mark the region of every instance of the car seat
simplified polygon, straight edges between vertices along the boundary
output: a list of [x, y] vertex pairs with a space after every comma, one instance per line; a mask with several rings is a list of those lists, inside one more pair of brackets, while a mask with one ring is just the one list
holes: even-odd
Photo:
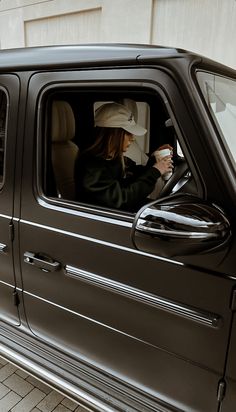
[[71, 200], [75, 199], [75, 193], [74, 170], [75, 163], [78, 153], [78, 148], [76, 144], [71, 141], [75, 135], [75, 120], [72, 108], [69, 103], [65, 101], [55, 100], [52, 104], [52, 122], [51, 127], [52, 149], [52, 165], [57, 188], [58, 197]]

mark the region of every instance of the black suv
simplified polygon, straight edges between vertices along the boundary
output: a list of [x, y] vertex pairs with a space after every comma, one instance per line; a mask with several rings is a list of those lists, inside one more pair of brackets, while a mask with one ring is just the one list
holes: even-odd
[[[201, 56], [181, 50], [151, 46], [125, 45], [92, 45], [19, 49], [0, 52], [0, 253], [0, 355], [95, 411], [160, 412], [234, 412], [236, 403], [236, 246], [235, 242], [236, 204], [236, 72]], [[126, 155], [142, 165], [154, 150], [165, 143], [173, 147], [174, 172], [167, 183], [161, 182], [155, 193], [137, 213], [80, 202], [75, 196], [74, 163], [78, 153], [92, 143], [94, 112], [101, 104], [112, 101], [123, 102], [132, 101], [136, 103], [138, 120], [148, 131], [145, 137], [138, 137]]]

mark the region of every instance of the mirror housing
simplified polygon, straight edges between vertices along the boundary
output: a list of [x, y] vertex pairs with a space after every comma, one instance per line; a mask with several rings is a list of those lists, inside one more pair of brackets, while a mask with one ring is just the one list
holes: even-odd
[[179, 198], [171, 198], [151, 203], [142, 208], [136, 215], [132, 231], [132, 240], [135, 247], [139, 250], [159, 255], [165, 257], [184, 256], [202, 253], [213, 249], [222, 247], [231, 237], [230, 223], [221, 209], [216, 206], [195, 198], [183, 197]]

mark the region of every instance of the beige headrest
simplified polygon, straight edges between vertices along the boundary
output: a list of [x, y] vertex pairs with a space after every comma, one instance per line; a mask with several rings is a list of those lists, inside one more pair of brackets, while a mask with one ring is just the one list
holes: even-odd
[[52, 105], [52, 126], [51, 133], [53, 142], [61, 142], [68, 141], [74, 138], [75, 132], [75, 121], [73, 111], [71, 107], [68, 102], [63, 101], [55, 100]]

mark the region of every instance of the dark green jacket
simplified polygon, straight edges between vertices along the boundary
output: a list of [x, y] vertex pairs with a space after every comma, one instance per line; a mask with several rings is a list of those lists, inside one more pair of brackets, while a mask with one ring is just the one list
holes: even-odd
[[122, 166], [121, 159], [106, 160], [100, 157], [91, 156], [90, 154], [84, 154], [79, 156], [77, 162], [75, 170], [75, 178], [77, 195], [77, 199], [82, 202], [113, 208], [121, 209], [131, 211], [137, 211], [141, 206], [147, 202], [147, 196], [153, 191], [156, 181], [160, 177], [160, 173], [157, 169], [153, 167], [137, 166], [134, 162], [129, 159], [128, 163], [129, 165], [126, 171], [126, 177]]

